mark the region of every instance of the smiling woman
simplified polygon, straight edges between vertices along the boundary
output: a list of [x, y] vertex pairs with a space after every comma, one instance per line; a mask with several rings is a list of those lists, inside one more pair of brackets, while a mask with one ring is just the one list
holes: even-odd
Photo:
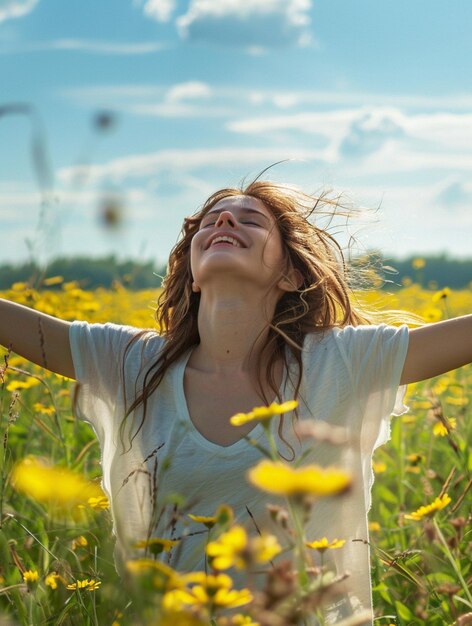
[[[314, 551], [313, 569], [323, 565], [337, 585], [325, 605], [325, 617], [332, 623], [355, 614], [358, 624], [373, 624], [367, 522], [372, 480], [371, 462], [374, 449], [388, 439], [390, 415], [406, 411], [402, 401], [406, 385], [472, 361], [472, 315], [416, 329], [371, 323], [371, 316], [357, 305], [351, 290], [352, 278], [339, 246], [329, 233], [317, 225], [320, 215], [340, 211], [335, 199], [308, 196], [291, 188], [258, 180], [243, 188], [222, 189], [211, 196], [199, 212], [185, 220], [180, 240], [171, 253], [156, 316], [160, 332], [115, 325], [65, 322], [0, 300], [0, 342], [39, 364], [78, 380], [77, 414], [93, 426], [102, 448], [103, 485], [110, 499], [116, 538], [115, 558], [118, 571], [124, 576], [129, 559], [146, 556], [150, 545], [166, 545], [156, 556], [178, 571], [203, 573], [209, 566], [205, 552], [207, 536], [195, 520], [211, 518], [223, 502], [250, 536], [269, 531], [280, 544], [268, 568], [275, 577], [292, 542], [266, 506], [288, 490], [276, 481], [279, 475], [300, 499], [315, 467], [318, 477], [311, 494], [315, 499], [306, 521], [306, 539], [314, 545], [318, 539], [336, 550]], [[265, 434], [273, 442], [279, 457], [274, 475], [264, 471], [264, 494], [248, 478], [249, 469], [262, 466]], [[326, 497], [329, 485], [319, 488], [320, 482], [341, 476], [343, 497]], [[251, 575], [257, 587], [263, 585], [264, 569], [255, 565]], [[267, 423], [259, 404], [271, 405], [277, 418]], [[232, 414], [250, 413], [253, 418], [230, 422]], [[234, 582], [241, 582], [241, 572], [229, 570]], [[316, 433], [313, 437], [300, 436], [303, 429]], [[329, 433], [343, 433], [338, 444]], [[306, 623], [318, 624], [312, 614]]]

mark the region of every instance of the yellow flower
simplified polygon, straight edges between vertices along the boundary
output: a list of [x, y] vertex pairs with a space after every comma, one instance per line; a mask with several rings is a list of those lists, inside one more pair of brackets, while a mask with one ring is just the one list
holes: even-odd
[[12, 474], [12, 480], [16, 489], [26, 494], [39, 502], [54, 504], [65, 507], [71, 507], [92, 497], [100, 497], [103, 493], [101, 489], [97, 484], [88, 481], [83, 477], [65, 468], [54, 466], [48, 466], [34, 457], [27, 457], [15, 465]]
[[333, 539], [330, 543], [326, 537], [324, 537], [320, 540], [315, 540], [311, 542], [306, 542], [306, 546], [312, 549], [315, 549], [322, 553], [329, 549], [334, 549], [341, 548], [345, 544], [345, 540]]
[[95, 509], [106, 509], [110, 508], [110, 505], [109, 500], [106, 496], [102, 495], [94, 497], [92, 497], [88, 498], [87, 502], [87, 506], [90, 508]]
[[432, 517], [437, 512], [441, 510], [447, 506], [451, 502], [451, 498], [446, 494], [435, 499], [432, 503], [425, 506], [422, 506], [414, 512], [411, 513], [404, 516], [406, 520], [407, 519], [418, 521], [426, 517]]
[[273, 416], [283, 414], [291, 411], [298, 406], [298, 402], [294, 400], [288, 401], [281, 404], [273, 403], [269, 406], [265, 406], [255, 407], [250, 413], [238, 413], [230, 418], [230, 423], [234, 426], [239, 426], [254, 420], [266, 420], [272, 418]]
[[72, 550], [74, 551], [79, 547], [85, 547], [89, 544], [85, 536], [82, 535], [77, 537], [72, 540]]
[[216, 524], [223, 525], [230, 524], [233, 520], [234, 515], [232, 509], [227, 504], [221, 504], [218, 508], [213, 516], [203, 516], [188, 514], [189, 518], [198, 523], [203, 523], [206, 527], [210, 529]]
[[101, 584], [101, 582], [94, 579], [84, 579], [86, 580], [79, 581], [79, 580], [72, 584], [67, 585], [67, 589], [72, 590], [77, 590], [81, 589], [82, 590], [95, 591]]
[[414, 258], [412, 262], [412, 267], [415, 269], [421, 269], [425, 267], [426, 263], [425, 259], [421, 258]]
[[14, 380], [7, 384], [6, 389], [7, 391], [11, 392], [19, 390], [24, 390], [39, 385], [40, 381], [37, 379], [32, 377], [28, 377], [25, 381]]
[[51, 286], [55, 285], [60, 284], [65, 280], [62, 276], [54, 276], [47, 278], [43, 279], [42, 284], [45, 286]]
[[252, 595], [249, 589], [236, 590], [232, 589], [232, 581], [230, 577], [224, 574], [211, 575], [207, 575], [203, 572], [197, 572], [181, 576], [191, 586], [186, 589], [177, 589], [169, 591], [163, 596], [162, 605], [167, 610], [178, 611], [184, 609], [188, 606], [196, 606], [205, 607], [210, 610], [216, 607], [233, 608], [244, 605], [252, 601]]
[[443, 437], [447, 435], [450, 430], [456, 429], [457, 422], [456, 418], [449, 418], [447, 421], [449, 428], [442, 422], [439, 421], [434, 424], [433, 429], [433, 434], [438, 437]]
[[262, 563], [269, 561], [281, 551], [281, 548], [274, 536], [266, 534], [248, 539], [245, 529], [240, 526], [235, 526], [223, 534], [216, 540], [208, 543], [206, 551], [211, 560], [212, 567], [218, 570], [224, 570], [234, 566], [242, 570], [253, 562]]
[[35, 570], [27, 570], [23, 572], [23, 578], [24, 582], [31, 583], [37, 582], [39, 579], [39, 575], [37, 571]]
[[164, 551], [168, 551], [179, 543], [179, 540], [173, 540], [162, 538], [151, 538], [147, 540], [141, 540], [137, 542], [133, 545], [134, 548], [143, 549], [149, 549], [150, 554], [158, 555]]
[[438, 301], [448, 298], [451, 294], [451, 292], [450, 288], [446, 287], [441, 290], [437, 292], [433, 295], [432, 300], [434, 302], [440, 302]]
[[276, 462], [264, 460], [247, 472], [249, 481], [257, 487], [270, 493], [288, 496], [308, 494], [316, 496], [327, 496], [336, 495], [345, 491], [349, 488], [352, 482], [351, 476], [342, 469], [331, 467], [325, 468], [315, 465], [309, 465], [298, 468], [293, 468], [281, 462]]
[[379, 523], [375, 521], [371, 521], [370, 523], [369, 521], [369, 530], [372, 532], [379, 532], [381, 529], [381, 527]]
[[58, 574], [55, 572], [53, 572], [45, 577], [45, 584], [51, 588], [52, 590], [56, 590], [58, 587], [57, 581], [59, 580], [63, 583], [65, 583], [64, 579]]
[[373, 462], [373, 469], [376, 474], [379, 473], [385, 472], [387, 470], [387, 466], [385, 462], [377, 461], [379, 462]]
[[33, 410], [39, 413], [41, 413], [47, 415], [52, 415], [56, 412], [53, 406], [46, 406], [39, 402], [33, 404]]
[[423, 316], [426, 322], [432, 323], [440, 321], [442, 319], [443, 315], [442, 311], [440, 309], [433, 307], [429, 307], [423, 312]]

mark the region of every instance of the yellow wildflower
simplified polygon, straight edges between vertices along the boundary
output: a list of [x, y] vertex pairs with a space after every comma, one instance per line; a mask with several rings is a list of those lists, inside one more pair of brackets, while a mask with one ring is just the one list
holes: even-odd
[[447, 420], [448, 428], [444, 423], [440, 421], [436, 422], [433, 427], [433, 434], [438, 437], [443, 437], [447, 435], [450, 430], [456, 430], [457, 422], [456, 418], [450, 418]]
[[371, 521], [370, 523], [369, 521], [369, 531], [374, 532], [379, 532], [381, 529], [381, 527], [379, 523], [375, 521]]
[[85, 536], [81, 535], [72, 540], [72, 550], [74, 551], [79, 547], [85, 547], [89, 544]]
[[281, 551], [281, 548], [274, 536], [266, 534], [248, 539], [245, 529], [240, 526], [235, 526], [223, 534], [216, 540], [208, 543], [206, 551], [211, 560], [212, 567], [218, 570], [224, 570], [234, 566], [242, 570], [252, 562], [261, 563], [269, 561]]
[[178, 611], [184, 609], [189, 606], [197, 606], [204, 607], [210, 610], [217, 607], [233, 608], [247, 604], [252, 601], [252, 595], [249, 589], [236, 590], [232, 589], [232, 581], [230, 577], [224, 574], [211, 575], [207, 575], [203, 572], [196, 572], [182, 576], [182, 579], [186, 581], [190, 586], [186, 589], [178, 589], [172, 590], [164, 594], [162, 602], [164, 609], [171, 611]]
[[264, 460], [247, 472], [249, 481], [257, 487], [272, 494], [290, 496], [308, 494], [316, 496], [327, 496], [336, 495], [345, 491], [351, 486], [352, 478], [348, 473], [341, 469], [333, 467], [324, 468], [316, 465], [309, 465], [298, 468], [293, 468], [281, 462], [276, 462]]
[[173, 540], [162, 538], [151, 538], [147, 540], [141, 540], [137, 542], [133, 545], [134, 548], [143, 549], [148, 549], [151, 554], [158, 555], [164, 551], [168, 551], [179, 543], [179, 540]]
[[39, 579], [39, 575], [37, 571], [35, 570], [27, 570], [23, 572], [23, 578], [24, 582], [31, 583], [37, 582]]
[[423, 313], [422, 315], [426, 322], [432, 323], [437, 322], [441, 320], [443, 316], [443, 314], [441, 310], [435, 307], [428, 307]]
[[52, 503], [66, 507], [71, 507], [92, 497], [98, 497], [104, 493], [97, 484], [88, 481], [83, 477], [65, 468], [54, 466], [48, 466], [34, 457], [27, 457], [15, 465], [12, 474], [12, 480], [16, 489], [26, 494], [39, 502]]
[[306, 546], [312, 549], [315, 549], [321, 553], [325, 552], [328, 549], [336, 549], [340, 548], [345, 544], [345, 540], [333, 539], [330, 543], [326, 537], [324, 537], [320, 540], [315, 540], [311, 542], [305, 542]]
[[451, 405], [460, 407], [467, 406], [469, 402], [469, 398], [465, 396], [461, 397], [449, 396], [446, 397], [446, 402]]
[[25, 390], [40, 384], [40, 382], [37, 378], [29, 377], [25, 380], [13, 380], [6, 385], [6, 390], [10, 392], [21, 390]]
[[425, 506], [422, 506], [414, 512], [404, 515], [405, 519], [413, 520], [418, 521], [426, 517], [433, 517], [435, 513], [441, 510], [447, 506], [451, 502], [451, 498], [446, 493], [444, 495], [435, 499], [432, 503]]
[[47, 415], [52, 415], [56, 412], [53, 406], [46, 406], [39, 402], [33, 404], [33, 410], [39, 413], [41, 413]]
[[283, 414], [291, 411], [298, 406], [298, 402], [294, 400], [292, 401], [288, 401], [281, 404], [273, 403], [269, 406], [265, 406], [255, 407], [250, 413], [238, 413], [230, 418], [230, 423], [234, 426], [239, 426], [254, 420], [267, 420], [273, 417], [273, 416]]
[[106, 496], [102, 495], [99, 496], [93, 497], [88, 498], [87, 502], [87, 506], [90, 508], [95, 509], [106, 509], [110, 508], [110, 505], [109, 500]]
[[45, 584], [51, 588], [52, 590], [56, 590], [58, 587], [57, 581], [59, 580], [63, 583], [65, 583], [64, 579], [58, 574], [56, 572], [52, 572], [52, 573], [47, 575], [45, 578]]
[[377, 462], [373, 462], [373, 470], [376, 474], [384, 472], [387, 470], [387, 466], [385, 462], [379, 461], [375, 461]]
[[54, 276], [47, 278], [43, 279], [42, 284], [45, 286], [51, 286], [61, 284], [64, 280], [65, 279], [61, 276]]
[[421, 269], [425, 267], [426, 263], [425, 259], [421, 258], [414, 258], [411, 264], [414, 269]]
[[77, 580], [74, 584], [67, 585], [67, 589], [72, 590], [82, 590], [95, 591], [101, 584], [101, 582], [94, 579], [85, 579], [81, 581]]
[[433, 295], [432, 300], [434, 302], [440, 302], [438, 301], [448, 298], [451, 294], [451, 292], [450, 288], [446, 287], [441, 290], [437, 292]]
[[232, 522], [234, 515], [232, 509], [227, 504], [221, 504], [218, 508], [213, 516], [205, 516], [189, 514], [188, 515], [189, 518], [198, 523], [203, 523], [207, 528], [211, 529], [215, 524], [224, 525]]

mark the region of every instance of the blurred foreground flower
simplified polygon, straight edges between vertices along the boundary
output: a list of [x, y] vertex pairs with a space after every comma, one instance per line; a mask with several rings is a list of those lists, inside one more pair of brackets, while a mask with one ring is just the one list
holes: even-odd
[[280, 415], [291, 411], [298, 406], [298, 402], [294, 400], [292, 401], [288, 401], [281, 404], [273, 403], [269, 406], [255, 407], [250, 413], [240, 413], [236, 414], [230, 418], [230, 423], [234, 426], [239, 426], [255, 420], [266, 420], [271, 418], [276, 415]]
[[232, 589], [233, 581], [227, 574], [208, 575], [203, 572], [195, 572], [180, 577], [189, 585], [187, 589], [175, 589], [166, 593], [163, 598], [163, 608], [170, 611], [178, 611], [186, 608], [190, 606], [201, 607], [207, 609], [211, 615], [216, 608], [233, 608], [245, 605], [252, 601], [253, 597], [249, 589], [236, 590]]
[[352, 483], [352, 478], [348, 473], [341, 469], [333, 467], [324, 468], [316, 465], [309, 465], [298, 468], [293, 468], [281, 462], [275, 462], [267, 460], [263, 460], [248, 472], [249, 481], [257, 487], [267, 492], [283, 496], [302, 495], [326, 496], [337, 495], [346, 491]]
[[409, 520], [419, 521], [426, 517], [433, 517], [435, 513], [441, 510], [447, 506], [451, 502], [451, 498], [446, 493], [444, 495], [435, 499], [432, 503], [425, 506], [422, 506], [414, 512], [404, 515], [405, 519], [411, 519]]
[[265, 563], [280, 553], [281, 548], [276, 539], [273, 535], [262, 535], [249, 539], [245, 530], [242, 526], [235, 526], [228, 531], [224, 533], [216, 540], [208, 543], [206, 551], [211, 560], [211, 566], [218, 570], [224, 570], [234, 566], [240, 569], [244, 569], [254, 563]]
[[447, 421], [448, 427], [442, 422], [437, 422], [433, 427], [433, 434], [438, 437], [443, 437], [448, 434], [450, 430], [456, 430], [457, 422], [456, 418], [449, 418]]
[[15, 488], [41, 503], [54, 504], [60, 507], [69, 508], [84, 502], [93, 497], [103, 497], [103, 493], [99, 485], [86, 480], [83, 476], [61, 467], [55, 466], [49, 466], [34, 457], [27, 457], [15, 465], [12, 474], [12, 481]]
[[213, 516], [204, 516], [200, 515], [188, 514], [188, 516], [191, 520], [195, 522], [204, 524], [209, 530], [216, 524], [223, 526], [230, 524], [233, 521], [234, 515], [232, 508], [225, 504], [221, 504], [217, 509]]
[[173, 540], [162, 538], [152, 538], [145, 540], [141, 540], [137, 542], [132, 546], [135, 548], [148, 550], [152, 555], [157, 555], [165, 551], [168, 551], [179, 543], [179, 540]]

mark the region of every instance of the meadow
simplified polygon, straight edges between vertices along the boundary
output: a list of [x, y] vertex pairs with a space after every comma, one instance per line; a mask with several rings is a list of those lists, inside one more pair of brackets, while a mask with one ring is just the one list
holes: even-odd
[[[111, 517], [106, 498], [100, 490], [100, 455], [92, 429], [72, 416], [73, 382], [34, 366], [3, 349], [0, 372], [0, 626], [66, 624], [109, 626], [149, 624], [201, 626], [212, 623], [218, 626], [292, 623], [289, 608], [284, 622], [277, 622], [276, 613], [283, 614], [282, 605], [260, 608], [248, 592], [233, 590], [221, 564], [212, 580], [192, 579], [159, 566], [152, 558], [142, 559], [129, 567], [130, 583], [126, 593], [114, 567]], [[471, 414], [472, 365], [434, 379], [408, 387], [406, 403], [411, 411], [392, 421], [391, 441], [375, 452], [373, 502], [369, 517], [375, 622], [378, 626], [399, 625], [472, 625], [472, 516], [471, 512], [472, 428]], [[47, 280], [39, 292], [20, 282], [0, 296], [68, 320], [108, 321], [152, 328], [156, 290], [130, 291], [118, 282], [109, 290], [84, 291], [77, 282], [65, 283], [58, 277]], [[472, 312], [472, 291], [426, 290], [413, 283], [393, 293], [378, 291], [362, 293], [362, 300], [373, 308], [409, 310], [430, 322]], [[229, 553], [236, 559], [237, 532], [245, 557], [267, 562], [278, 549], [267, 537], [264, 544], [253, 545], [231, 523], [231, 512], [223, 507], [204, 523], [214, 543], [213, 559]], [[293, 560], [301, 585], [307, 573], [303, 544], [294, 538]], [[322, 553], [343, 547], [321, 537], [314, 549]], [[291, 522], [297, 521], [293, 499], [286, 499]], [[317, 590], [331, 585], [318, 571]], [[151, 555], [166, 549], [165, 541], [151, 547]]]

